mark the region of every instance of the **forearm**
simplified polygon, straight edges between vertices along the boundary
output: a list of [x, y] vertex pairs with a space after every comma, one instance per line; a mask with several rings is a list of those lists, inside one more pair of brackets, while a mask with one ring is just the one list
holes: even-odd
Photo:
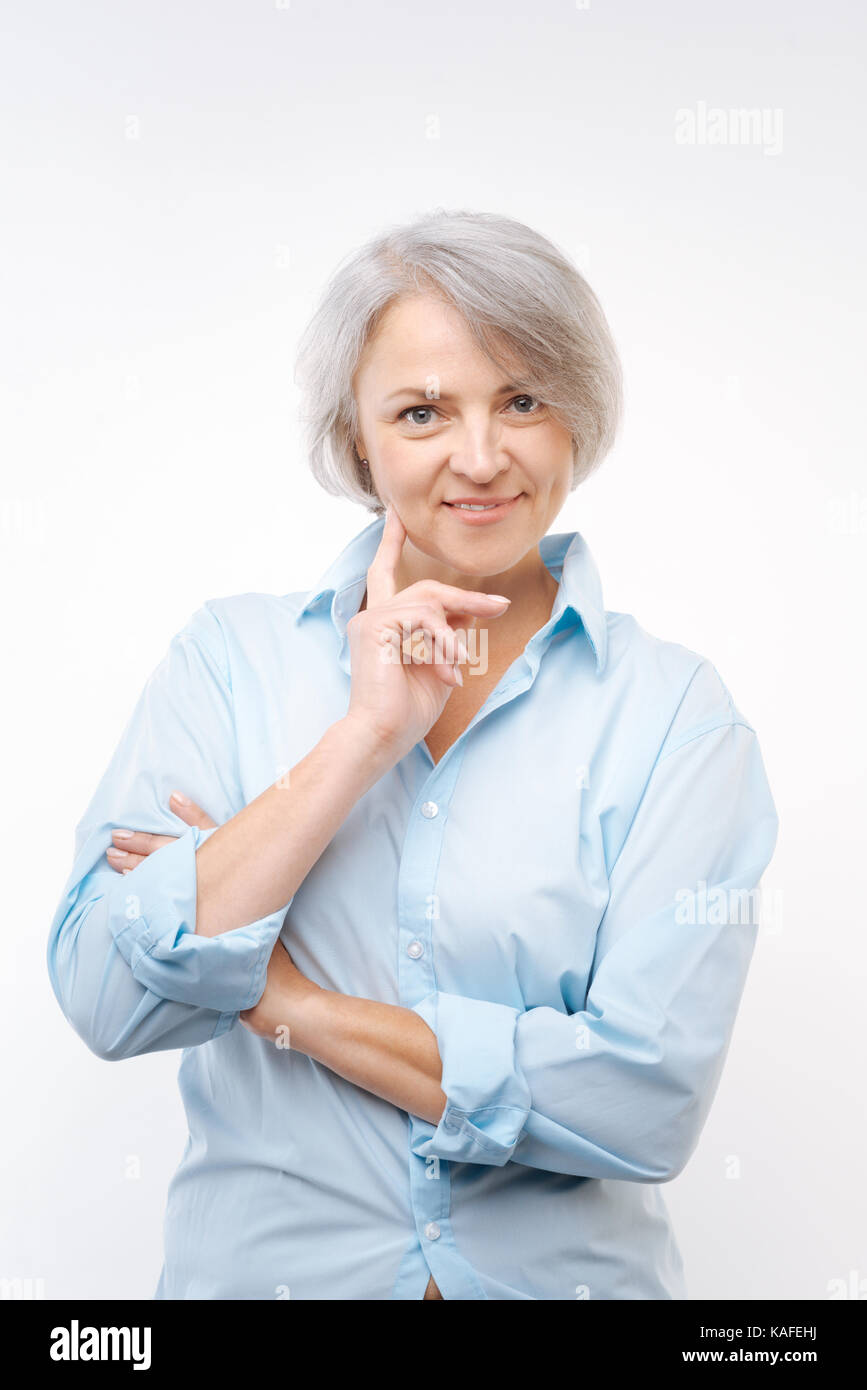
[[288, 1008], [290, 1047], [307, 1055], [358, 1086], [419, 1117], [436, 1124], [445, 1108], [446, 1097], [440, 1086], [442, 1066], [435, 1035], [419, 1015], [406, 1008], [316, 988]]
[[197, 897], [195, 933], [212, 937], [267, 916], [291, 898], [360, 797], [367, 792], [391, 765], [387, 752], [346, 717], [332, 725], [306, 757], [235, 816], [214, 831], [196, 852]]

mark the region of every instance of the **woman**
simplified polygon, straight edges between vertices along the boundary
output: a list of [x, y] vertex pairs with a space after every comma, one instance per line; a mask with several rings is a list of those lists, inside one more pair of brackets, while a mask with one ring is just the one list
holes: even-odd
[[681, 1172], [698, 1140], [719, 1080], [756, 935], [755, 892], [774, 847], [778, 824], [756, 737], [709, 661], [604, 608], [596, 568], [580, 533], [548, 533], [567, 496], [610, 449], [620, 406], [620, 367], [605, 318], [585, 280], [547, 239], [506, 217], [438, 212], [375, 239], [333, 277], [301, 346], [313, 472], [327, 489], [363, 501], [376, 515], [308, 593], [239, 595], [207, 601], [175, 638], [148, 683], [78, 830], [75, 862], [51, 930], [48, 965], [61, 1008], [93, 1052], [111, 1060], [176, 1047], [190, 1136], [169, 1194], [159, 1299], [685, 1299], [687, 1287], [660, 1186]]

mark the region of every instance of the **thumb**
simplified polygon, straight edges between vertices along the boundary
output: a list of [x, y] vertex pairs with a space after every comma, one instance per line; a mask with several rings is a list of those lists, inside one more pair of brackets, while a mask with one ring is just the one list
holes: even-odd
[[172, 811], [188, 825], [203, 828], [213, 828], [218, 824], [200, 807], [188, 797], [178, 791], [172, 791], [170, 798], [170, 806]]

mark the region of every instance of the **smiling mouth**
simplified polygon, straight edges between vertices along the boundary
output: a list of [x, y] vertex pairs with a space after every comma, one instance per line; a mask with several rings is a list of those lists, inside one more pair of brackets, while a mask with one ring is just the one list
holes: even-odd
[[450, 502], [446, 501], [444, 504], [458, 510], [463, 510], [477, 512], [487, 511], [507, 504], [516, 500], [520, 493], [515, 496], [491, 500], [486, 502]]

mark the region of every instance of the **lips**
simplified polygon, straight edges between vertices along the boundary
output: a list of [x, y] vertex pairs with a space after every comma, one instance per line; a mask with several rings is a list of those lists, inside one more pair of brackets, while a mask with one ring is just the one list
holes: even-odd
[[483, 510], [502, 505], [515, 500], [518, 495], [507, 496], [507, 497], [489, 499], [475, 498], [465, 498], [446, 501], [445, 505], [462, 509]]
[[452, 512], [454, 518], [464, 525], [479, 526], [494, 524], [507, 517], [522, 499], [523, 493], [507, 498], [469, 499], [456, 499], [442, 503]]

